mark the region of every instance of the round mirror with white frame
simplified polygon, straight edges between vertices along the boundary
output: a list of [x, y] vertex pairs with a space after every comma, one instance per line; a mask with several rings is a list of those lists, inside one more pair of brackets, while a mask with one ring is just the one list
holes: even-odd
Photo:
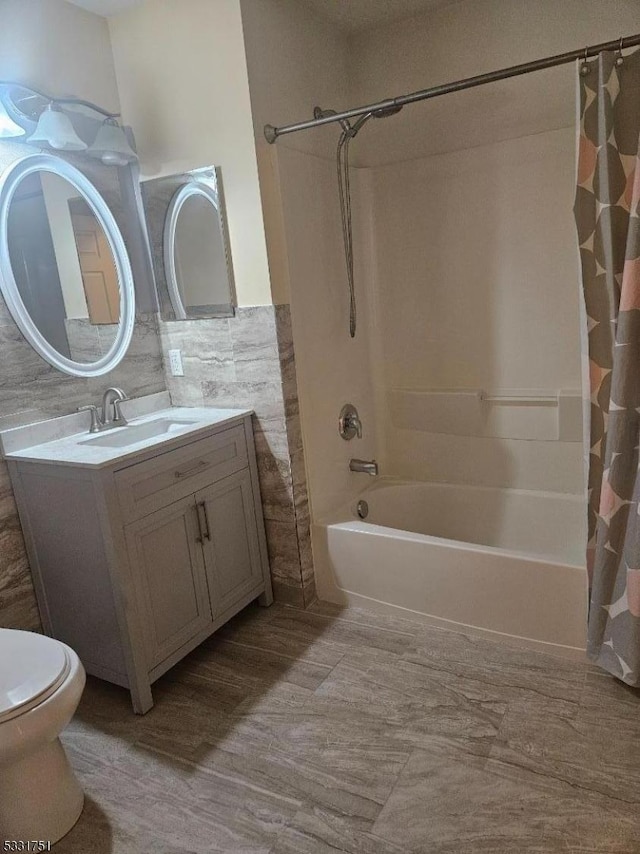
[[232, 268], [221, 199], [219, 170], [212, 171], [213, 183], [194, 173], [191, 180], [179, 187], [169, 203], [164, 226], [163, 241], [164, 266], [169, 297], [177, 320], [233, 315], [234, 292]]
[[135, 322], [135, 293], [132, 271], [124, 240], [112, 212], [96, 187], [82, 172], [60, 157], [48, 154], [32, 154], [11, 164], [0, 177], [0, 291], [18, 327], [36, 352], [57, 369], [71, 375], [88, 377], [104, 375], [114, 369], [125, 355], [130, 344]]

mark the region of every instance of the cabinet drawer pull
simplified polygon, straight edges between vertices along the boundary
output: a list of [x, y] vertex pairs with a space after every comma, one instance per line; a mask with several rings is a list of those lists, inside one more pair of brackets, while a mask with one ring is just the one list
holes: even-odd
[[199, 527], [202, 539], [211, 540], [210, 534], [209, 523], [206, 504], [205, 502], [198, 502], [197, 506], [198, 512], [198, 519]]
[[181, 478], [192, 474], [198, 471], [203, 470], [212, 464], [204, 460], [201, 460], [193, 465], [185, 469], [180, 470], [176, 470], [174, 474], [175, 478]]

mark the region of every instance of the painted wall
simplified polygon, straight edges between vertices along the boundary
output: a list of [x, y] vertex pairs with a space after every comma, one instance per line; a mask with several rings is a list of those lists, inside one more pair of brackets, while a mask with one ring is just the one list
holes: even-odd
[[168, 175], [214, 164], [222, 167], [229, 224], [229, 230], [239, 304], [247, 306], [268, 304], [272, 302], [260, 196], [239, 0], [180, 0], [149, 0], [144, 4], [109, 18], [109, 25], [124, 121], [135, 128], [143, 177]]
[[[306, 3], [287, 0], [241, 0], [242, 19], [257, 147], [267, 146], [263, 133], [264, 124], [282, 125], [312, 117], [314, 107], [340, 109], [350, 106], [349, 51], [347, 35], [320, 17]], [[335, 147], [336, 136], [334, 126], [284, 137], [277, 145], [331, 158]]]
[[345, 34], [316, 14], [308, 4], [287, 0], [240, 0], [248, 71], [258, 167], [273, 298], [275, 303], [288, 303], [291, 299], [287, 238], [285, 231], [277, 151], [284, 147], [331, 159], [335, 148], [336, 136], [334, 127], [283, 137], [276, 147], [268, 145], [262, 130], [267, 123], [281, 125], [312, 116], [314, 106], [337, 109], [346, 108], [350, 101], [350, 87], [348, 67], [348, 40]]
[[45, 92], [70, 94], [90, 100], [112, 111], [119, 111], [119, 101], [107, 23], [105, 19], [62, 0], [2, 0], [0, 35], [0, 79], [18, 81], [40, 88]]

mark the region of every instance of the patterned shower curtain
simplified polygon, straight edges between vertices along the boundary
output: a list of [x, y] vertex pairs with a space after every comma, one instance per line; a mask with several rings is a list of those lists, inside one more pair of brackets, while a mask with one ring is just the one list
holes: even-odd
[[586, 312], [590, 384], [589, 517], [587, 560], [591, 590], [588, 636], [588, 656], [629, 685], [640, 685], [640, 475], [639, 471], [640, 411], [640, 50], [622, 59], [608, 52], [590, 62], [588, 73], [578, 76], [580, 116], [578, 170], [575, 215], [580, 249], [582, 280]]

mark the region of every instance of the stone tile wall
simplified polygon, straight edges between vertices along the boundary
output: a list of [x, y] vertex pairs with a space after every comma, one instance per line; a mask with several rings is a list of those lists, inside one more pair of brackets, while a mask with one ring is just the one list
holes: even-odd
[[171, 347], [182, 350], [184, 377], [166, 377], [174, 404], [254, 408], [254, 430], [271, 570], [276, 599], [305, 606], [316, 598], [310, 538], [310, 523], [303, 448], [300, 425], [295, 365], [289, 305], [238, 307], [235, 317], [204, 320], [160, 323], [163, 354]]
[[[112, 373], [96, 379], [75, 378], [59, 373], [40, 358], [24, 339], [0, 297], [0, 428], [69, 413], [85, 403], [98, 402], [104, 389], [111, 385], [122, 386], [131, 397], [169, 389], [175, 404], [238, 406], [255, 409], [254, 426], [271, 568], [276, 596], [282, 601], [304, 606], [315, 598], [309, 515], [289, 306], [266, 306], [239, 308], [234, 318], [178, 322], [159, 322], [155, 313], [138, 313], [131, 347], [121, 364]], [[38, 630], [40, 625], [23, 538], [6, 465], [0, 461], [0, 627]], [[146, 271], [135, 268], [137, 235], [131, 232], [140, 226], [127, 215], [127, 201], [115, 170], [77, 158], [69, 158], [87, 173], [108, 201], [129, 246], [137, 282], [144, 280]], [[170, 378], [161, 358], [171, 346], [182, 349], [185, 377]], [[0, 171], [26, 152], [24, 146], [5, 142], [0, 145]]]
[[[120, 386], [132, 397], [164, 391], [165, 381], [155, 315], [141, 315], [137, 319], [131, 346], [125, 358], [115, 370], [102, 377], [85, 379], [68, 376], [57, 371], [41, 359], [22, 336], [0, 298], [0, 426], [14, 426], [72, 412], [79, 406], [91, 402], [98, 403], [105, 388], [111, 385]], [[22, 534], [6, 465], [3, 460], [0, 464], [0, 627], [38, 630], [40, 626]]]
[[[80, 405], [93, 402], [98, 403], [104, 389], [111, 385], [122, 386], [131, 397], [165, 390], [165, 379], [155, 314], [138, 313], [131, 346], [125, 358], [113, 372], [98, 378], [76, 378], [58, 372], [40, 357], [22, 336], [0, 296], [0, 427], [14, 426], [72, 412]], [[22, 533], [6, 464], [0, 460], [0, 627], [39, 630], [40, 624]], [[138, 237], [130, 231], [138, 226], [125, 215], [120, 183], [117, 171], [91, 160], [75, 158], [74, 164], [85, 171], [104, 195], [118, 220], [126, 242], [131, 246]], [[28, 151], [25, 146], [3, 141], [0, 145], [0, 172]], [[144, 271], [133, 269], [138, 281], [144, 279]]]

